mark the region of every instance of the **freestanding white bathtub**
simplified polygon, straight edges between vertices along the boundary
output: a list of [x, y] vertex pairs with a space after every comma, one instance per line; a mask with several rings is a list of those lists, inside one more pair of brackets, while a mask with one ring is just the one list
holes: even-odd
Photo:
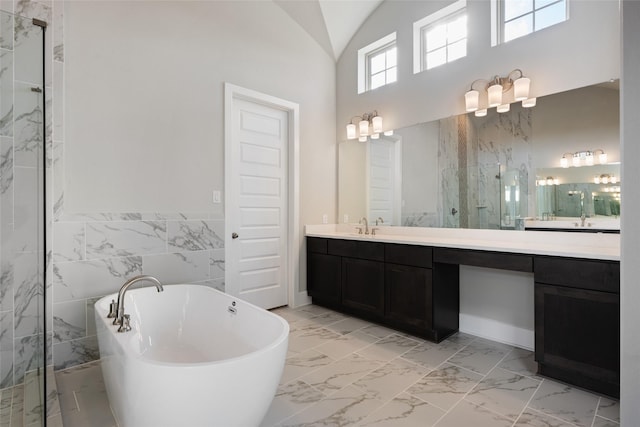
[[106, 296], [95, 303], [95, 313], [103, 375], [110, 403], [120, 427], [161, 427], [258, 426], [265, 415], [274, 396], [281, 377], [287, 349], [289, 326], [284, 319], [258, 307], [208, 287], [196, 285], [166, 285], [163, 292], [157, 292], [155, 286], [128, 290], [125, 297], [125, 312], [131, 316], [131, 331], [120, 334], [107, 316], [111, 299], [117, 299], [117, 294]]

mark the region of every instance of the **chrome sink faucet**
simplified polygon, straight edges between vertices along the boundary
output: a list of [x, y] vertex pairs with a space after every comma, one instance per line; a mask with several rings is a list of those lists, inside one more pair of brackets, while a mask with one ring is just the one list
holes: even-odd
[[369, 234], [368, 222], [366, 217], [362, 217], [359, 221], [359, 224], [364, 224], [365, 228], [364, 234], [367, 235]]
[[158, 293], [164, 290], [160, 281], [155, 277], [148, 275], [141, 275], [132, 278], [126, 281], [119, 290], [117, 303], [112, 302], [110, 312], [108, 316], [110, 318], [114, 318], [113, 325], [121, 325], [117, 332], [126, 332], [131, 330], [129, 323], [129, 315], [124, 312], [124, 298], [127, 291], [130, 287], [136, 283], [144, 281], [148, 281], [153, 283], [157, 289]]

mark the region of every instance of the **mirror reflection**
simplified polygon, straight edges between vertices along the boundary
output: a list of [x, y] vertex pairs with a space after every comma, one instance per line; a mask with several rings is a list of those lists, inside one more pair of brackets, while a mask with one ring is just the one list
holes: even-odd
[[[607, 176], [619, 176], [619, 164], [561, 168], [561, 158], [566, 153], [593, 151], [606, 152], [609, 163], [619, 163], [619, 86], [614, 82], [574, 90], [539, 98], [535, 108], [523, 108], [518, 104], [512, 104], [509, 113], [498, 113], [494, 110], [484, 117], [476, 117], [472, 114], [457, 116], [397, 129], [394, 134], [365, 142], [346, 141], [339, 144], [339, 218], [344, 223], [356, 223], [362, 217], [388, 225], [501, 229], [522, 229], [527, 221], [548, 221], [586, 217], [590, 226], [601, 218], [619, 220], [620, 204], [619, 183], [615, 186]], [[549, 177], [557, 177], [558, 181], [547, 186], [538, 184]], [[603, 176], [598, 184], [594, 181], [596, 176]]]
[[607, 164], [578, 168], [541, 168], [536, 171], [537, 217], [542, 220], [551, 220], [564, 217], [579, 217], [617, 219], [620, 214], [620, 164]]

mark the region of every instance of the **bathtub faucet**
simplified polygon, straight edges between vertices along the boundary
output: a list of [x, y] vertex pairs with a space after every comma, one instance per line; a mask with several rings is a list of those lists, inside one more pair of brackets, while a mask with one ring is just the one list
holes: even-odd
[[125, 294], [129, 288], [137, 282], [146, 281], [152, 282], [156, 287], [158, 292], [162, 292], [164, 290], [160, 281], [154, 277], [149, 275], [141, 275], [132, 278], [126, 281], [119, 290], [117, 302], [115, 308], [117, 313], [113, 322], [114, 325], [121, 325], [117, 332], [126, 332], [131, 330], [128, 320], [129, 316], [125, 314], [124, 307], [124, 300]]

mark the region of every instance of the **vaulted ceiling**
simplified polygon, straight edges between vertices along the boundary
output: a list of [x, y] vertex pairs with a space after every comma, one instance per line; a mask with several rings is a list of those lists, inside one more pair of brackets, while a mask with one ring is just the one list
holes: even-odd
[[307, 32], [312, 36], [327, 53], [337, 61], [352, 37], [368, 17], [384, 0], [273, 0], [278, 5]]

